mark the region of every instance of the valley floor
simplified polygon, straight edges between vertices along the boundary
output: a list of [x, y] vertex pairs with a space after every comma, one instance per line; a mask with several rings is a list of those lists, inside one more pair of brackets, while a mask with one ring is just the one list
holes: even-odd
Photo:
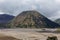
[[19, 28], [15, 29], [0, 29], [0, 34], [7, 35], [5, 36], [10, 36], [14, 37], [18, 39], [25, 40], [46, 40], [48, 36], [57, 36], [58, 40], [60, 40], [60, 33], [47, 32], [37, 32], [42, 30], [40, 29], [26, 29], [22, 28]]

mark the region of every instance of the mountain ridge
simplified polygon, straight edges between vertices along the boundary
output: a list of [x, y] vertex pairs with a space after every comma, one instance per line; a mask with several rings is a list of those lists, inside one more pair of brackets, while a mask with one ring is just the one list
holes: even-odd
[[6, 14], [0, 14], [0, 28], [5, 28], [7, 26], [5, 25], [9, 23], [8, 22], [14, 18], [14, 16]]
[[60, 26], [60, 18], [59, 18], [54, 21], [54, 22], [58, 23]]
[[12, 27], [16, 27], [25, 28], [56, 28], [60, 26], [60, 25], [59, 25], [56, 23], [50, 20], [37, 11], [24, 11], [21, 13], [11, 21], [8, 25]]

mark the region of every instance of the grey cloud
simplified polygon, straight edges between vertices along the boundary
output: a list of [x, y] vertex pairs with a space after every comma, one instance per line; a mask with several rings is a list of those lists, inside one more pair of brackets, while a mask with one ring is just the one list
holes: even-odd
[[[57, 18], [59, 18], [60, 13], [57, 13], [57, 11], [60, 11], [60, 3], [58, 3], [54, 0], [5, 0], [5, 2], [1, 3], [0, 4], [0, 10], [1, 10], [6, 13], [9, 14], [13, 15], [17, 15], [21, 12], [27, 10], [31, 10], [33, 8], [36, 10], [39, 10], [37, 11], [42, 12], [40, 13], [52, 20], [55, 20], [54, 19], [53, 17], [57, 17], [55, 19]], [[56, 14], [57, 14], [57, 15], [56, 16]], [[32, 6], [33, 6], [33, 7], [32, 7]], [[52, 18], [53, 18], [53, 19], [52, 19]]]

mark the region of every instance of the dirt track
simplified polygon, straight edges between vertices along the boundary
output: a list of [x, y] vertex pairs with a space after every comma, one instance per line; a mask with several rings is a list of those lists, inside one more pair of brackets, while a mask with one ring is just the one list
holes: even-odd
[[35, 32], [41, 30], [39, 29], [0, 29], [0, 34], [4, 34], [5, 35], [14, 37], [19, 39], [28, 40], [46, 40], [48, 36], [57, 36], [58, 38], [58, 40], [60, 40], [60, 33], [49, 33], [43, 32], [45, 33], [41, 32]]

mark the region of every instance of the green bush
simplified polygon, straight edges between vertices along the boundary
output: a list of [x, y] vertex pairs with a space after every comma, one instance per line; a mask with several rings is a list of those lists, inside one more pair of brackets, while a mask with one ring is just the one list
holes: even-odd
[[54, 37], [48, 37], [47, 40], [58, 40], [56, 36], [52, 36]]

